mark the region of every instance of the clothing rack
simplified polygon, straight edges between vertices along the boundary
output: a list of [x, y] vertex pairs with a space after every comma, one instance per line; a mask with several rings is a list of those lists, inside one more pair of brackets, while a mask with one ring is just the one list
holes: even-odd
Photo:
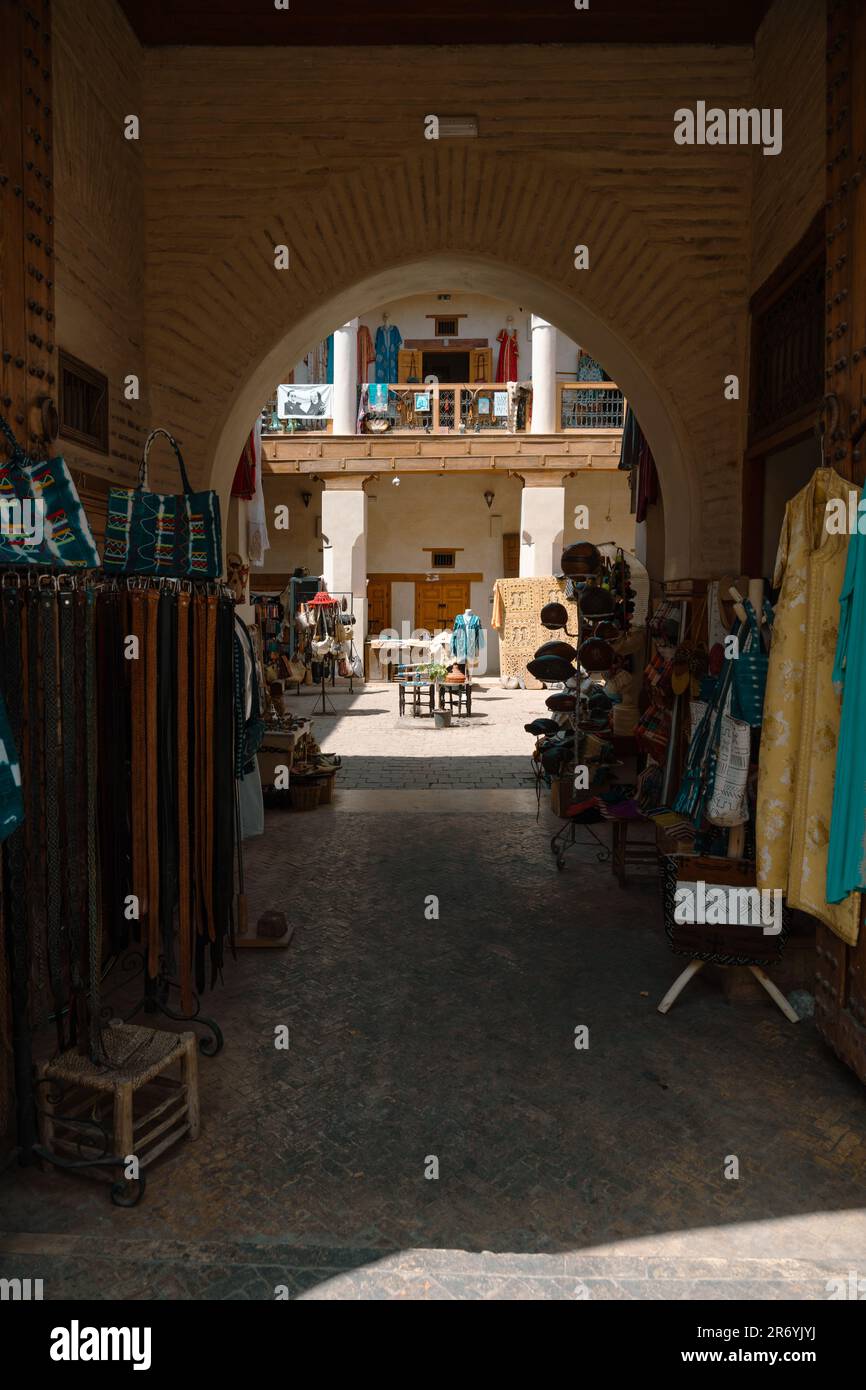
[[[60, 1158], [36, 1145], [37, 1098], [33, 1082], [34, 1036], [51, 1023], [58, 1054], [74, 1049], [105, 1067], [103, 985], [105, 959], [137, 958], [145, 989], [128, 1016], [144, 1011], [211, 1028], [200, 1049], [211, 1056], [223, 1043], [217, 1025], [200, 1015], [199, 996], [222, 970], [226, 940], [234, 935], [233, 595], [220, 583], [4, 567], [0, 572], [0, 686], [20, 760], [25, 819], [0, 847], [0, 900], [12, 1005], [11, 1026], [20, 1157], [25, 1164], [40, 1156], [60, 1166], [88, 1166]], [[123, 1158], [104, 1154], [91, 1162], [104, 1166]], [[172, 988], [179, 992], [178, 1010], [167, 1003]]]

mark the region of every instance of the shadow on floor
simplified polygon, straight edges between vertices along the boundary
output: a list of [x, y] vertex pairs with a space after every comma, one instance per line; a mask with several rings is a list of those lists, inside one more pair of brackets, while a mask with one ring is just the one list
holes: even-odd
[[[264, 838], [246, 847], [250, 923], [266, 908], [283, 907], [297, 928], [289, 951], [248, 951], [226, 967], [226, 983], [205, 1000], [227, 1034], [224, 1054], [201, 1062], [203, 1134], [153, 1170], [143, 1206], [122, 1212], [85, 1181], [29, 1170], [5, 1174], [0, 1191], [0, 1224], [7, 1233], [30, 1232], [16, 1269], [49, 1269], [56, 1297], [269, 1297], [283, 1283], [296, 1295], [396, 1252], [423, 1249], [550, 1257], [637, 1238], [829, 1213], [842, 1250], [866, 1180], [866, 1110], [860, 1085], [820, 1042], [810, 1022], [790, 1026], [769, 1003], [730, 1005], [698, 979], [666, 1018], [655, 1007], [680, 967], [661, 933], [661, 898], [653, 886], [620, 889], [592, 853], [573, 852], [560, 875], [547, 848], [550, 827], [522, 814], [353, 814], [302, 817], [274, 811]], [[755, 1259], [778, 1258], [782, 1246], [756, 1236]], [[290, 1029], [290, 1050], [275, 1050], [275, 1028]], [[730, 1155], [740, 1162], [737, 1182], [723, 1176]], [[588, 1028], [588, 1048], [574, 1047], [580, 1027]]]

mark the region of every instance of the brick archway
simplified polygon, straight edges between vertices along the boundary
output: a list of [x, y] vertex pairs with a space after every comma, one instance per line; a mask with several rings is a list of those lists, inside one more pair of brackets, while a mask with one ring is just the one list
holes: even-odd
[[[253, 205], [232, 217], [232, 232], [202, 239], [199, 223], [174, 229], [171, 259], [150, 242], [148, 274], [151, 309], [148, 344], [154, 415], [174, 420], [197, 476], [226, 493], [249, 424], [286, 366], [337, 325], [385, 300], [433, 288], [469, 288], [522, 302], [598, 355], [633, 403], [656, 456], [666, 505], [666, 571], [669, 576], [710, 573], [734, 563], [739, 549], [739, 412], [723, 400], [722, 381], [745, 361], [745, 311], [732, 310], [731, 275], [722, 281], [717, 263], [732, 251], [719, 249], [710, 276], [706, 246], [679, 240], [664, 217], [657, 222], [607, 192], [599, 192], [550, 159], [501, 161], [497, 156], [427, 148], [414, 161], [396, 161], [384, 175], [371, 171], [325, 180], [323, 189], [291, 204], [290, 214], [269, 189], [269, 206]], [[279, 242], [290, 246], [291, 269], [275, 271], [273, 248]], [[579, 242], [590, 246], [590, 270], [574, 269], [574, 247]], [[182, 360], [191, 386], [188, 397], [179, 399], [175, 362]]]

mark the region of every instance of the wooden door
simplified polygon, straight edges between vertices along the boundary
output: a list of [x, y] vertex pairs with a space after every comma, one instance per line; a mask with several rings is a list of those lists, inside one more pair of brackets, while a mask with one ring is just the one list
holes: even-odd
[[454, 618], [469, 606], [470, 594], [470, 582], [465, 580], [442, 580], [435, 582], [417, 581], [415, 587], [415, 628], [433, 633], [452, 627]]
[[519, 577], [520, 541], [520, 537], [519, 533], [504, 533], [502, 537], [503, 555], [503, 563], [502, 578], [508, 578]]
[[35, 450], [44, 436], [42, 401], [57, 401], [57, 357], [54, 328], [53, 138], [51, 132], [52, 84], [51, 14], [49, 0], [30, 0], [29, 6], [0, 4], [0, 51], [3, 55], [3, 77], [0, 83], [0, 129], [2, 136], [0, 207], [0, 336], [3, 352], [0, 368], [0, 407], [23, 445]]
[[367, 625], [368, 635], [372, 637], [378, 636], [384, 629], [391, 629], [391, 583], [387, 581], [370, 579], [367, 585]]
[[483, 383], [488, 384], [492, 382], [492, 350], [488, 348], [470, 350], [469, 356], [470, 383]]
[[[826, 369], [825, 462], [859, 485], [866, 474], [866, 409], [862, 385], [866, 363], [866, 89], [861, 77], [866, 65], [866, 9], [860, 0], [844, 0], [831, 8], [827, 43], [827, 158]], [[817, 925], [816, 1024], [823, 1038], [862, 1081], [866, 1082], [866, 926], [862, 916], [858, 944], [849, 948], [822, 924]]]
[[420, 351], [413, 349], [399, 349], [398, 354], [398, 375], [399, 383], [403, 384], [411, 381], [422, 382], [423, 364], [423, 357]]

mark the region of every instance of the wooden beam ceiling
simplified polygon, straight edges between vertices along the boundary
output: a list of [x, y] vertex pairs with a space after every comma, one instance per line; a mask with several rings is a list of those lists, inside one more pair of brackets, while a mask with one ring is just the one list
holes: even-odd
[[276, 10], [273, 0], [119, 0], [140, 41], [148, 45], [272, 45], [329, 47], [333, 46], [609, 43], [646, 44], [750, 44], [772, 0], [726, 0], [723, 5], [698, 3], [693, 0], [609, 0], [578, 12], [568, 0], [537, 0], [530, 6], [523, 0], [437, 0], [426, 7], [401, 0], [325, 0], [290, 0], [289, 9]]

